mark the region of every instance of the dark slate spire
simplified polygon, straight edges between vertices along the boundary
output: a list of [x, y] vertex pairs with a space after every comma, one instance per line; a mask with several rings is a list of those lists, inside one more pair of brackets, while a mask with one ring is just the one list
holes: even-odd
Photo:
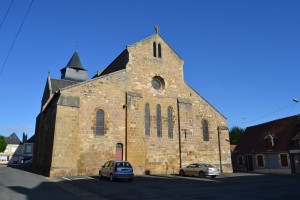
[[84, 69], [82, 65], [78, 54], [76, 50], [73, 55], [69, 61], [66, 67], [68, 67], [76, 69]]
[[82, 65], [78, 54], [76, 50], [73, 55], [69, 61], [65, 68], [61, 69], [61, 79], [63, 79], [75, 81], [84, 81], [88, 80], [88, 74], [87, 70], [84, 69]]

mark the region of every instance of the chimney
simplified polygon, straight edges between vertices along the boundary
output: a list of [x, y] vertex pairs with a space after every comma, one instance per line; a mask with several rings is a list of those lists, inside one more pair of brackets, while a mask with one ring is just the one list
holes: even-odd
[[22, 142], [25, 143], [27, 140], [27, 134], [23, 132], [23, 138]]

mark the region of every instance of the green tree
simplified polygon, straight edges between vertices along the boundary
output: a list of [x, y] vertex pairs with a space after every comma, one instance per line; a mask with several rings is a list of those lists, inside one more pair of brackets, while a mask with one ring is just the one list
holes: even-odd
[[246, 130], [242, 128], [237, 126], [233, 126], [235, 127], [232, 127], [229, 131], [230, 144], [236, 145], [237, 144], [239, 140], [242, 136], [245, 131]]
[[6, 148], [7, 144], [5, 140], [5, 137], [0, 135], [0, 152], [3, 152]]

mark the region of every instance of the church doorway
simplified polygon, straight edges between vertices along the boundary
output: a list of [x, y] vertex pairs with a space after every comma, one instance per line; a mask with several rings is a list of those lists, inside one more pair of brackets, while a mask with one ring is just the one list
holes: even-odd
[[117, 143], [116, 146], [116, 160], [123, 160], [123, 144], [121, 143]]

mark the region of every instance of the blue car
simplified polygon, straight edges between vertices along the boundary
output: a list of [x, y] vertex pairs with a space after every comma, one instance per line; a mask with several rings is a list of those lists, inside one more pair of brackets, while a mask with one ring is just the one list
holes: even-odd
[[128, 161], [122, 161], [110, 160], [112, 161], [108, 161], [103, 165], [102, 165], [99, 171], [99, 175], [102, 179], [104, 177], [109, 178], [110, 181], [113, 181], [117, 179], [127, 179], [128, 181], [132, 181], [134, 177], [133, 169], [131, 165]]

